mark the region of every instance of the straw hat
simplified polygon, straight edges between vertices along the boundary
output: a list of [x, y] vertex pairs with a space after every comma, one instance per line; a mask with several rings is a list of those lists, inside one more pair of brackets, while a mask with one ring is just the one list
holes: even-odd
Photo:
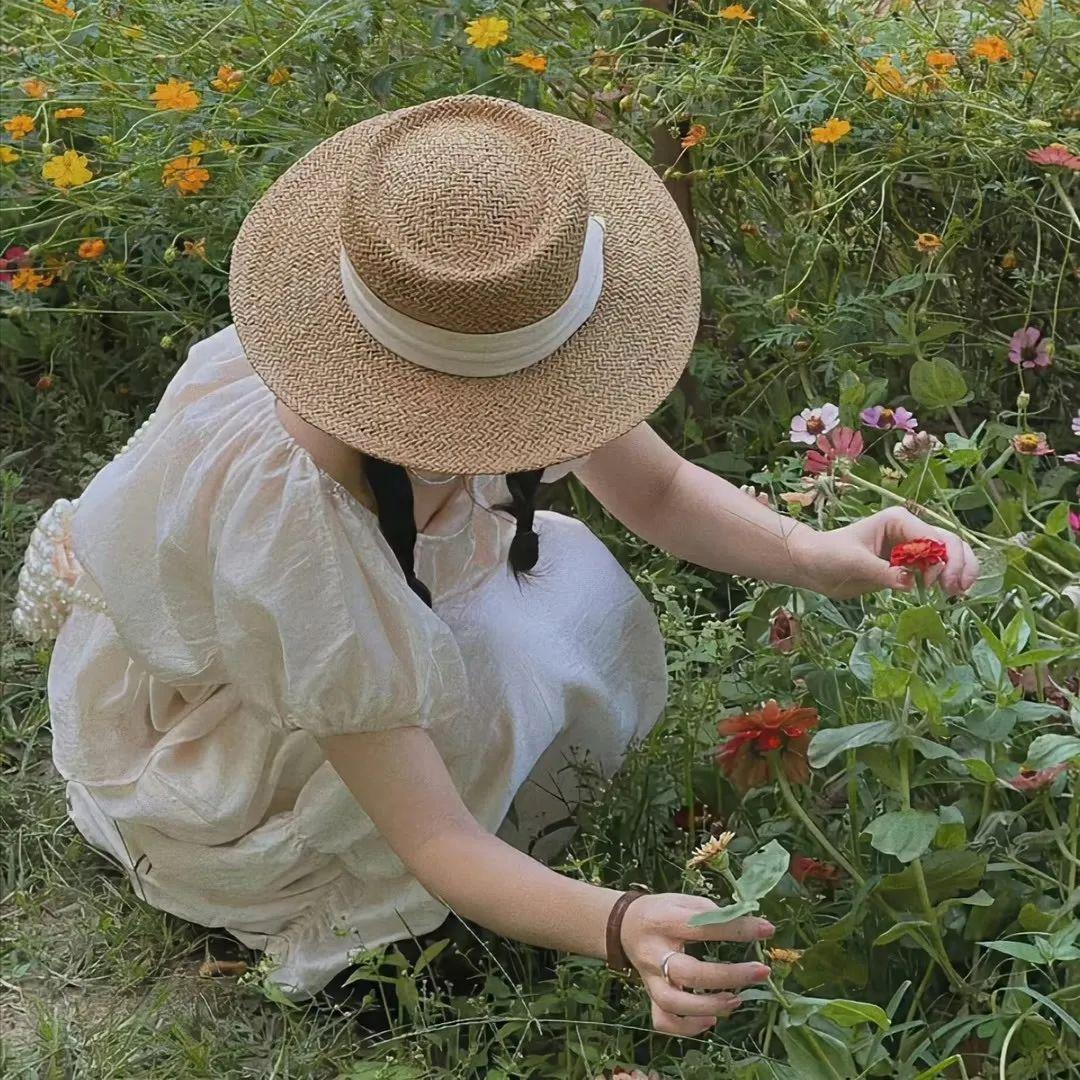
[[418, 469], [474, 474], [532, 469], [579, 457], [627, 431], [656, 408], [672, 388], [687, 361], [698, 323], [699, 279], [695, 250], [677, 208], [650, 167], [621, 142], [586, 125], [491, 97], [467, 96], [437, 100], [358, 123], [321, 143], [277, 180], [244, 221], [234, 247], [230, 283], [232, 313], [248, 359], [276, 396], [306, 420], [362, 452]]

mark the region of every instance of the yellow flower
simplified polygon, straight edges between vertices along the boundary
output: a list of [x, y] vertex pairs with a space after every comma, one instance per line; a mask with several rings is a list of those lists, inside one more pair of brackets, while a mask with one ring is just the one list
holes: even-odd
[[1017, 268], [1019, 264], [1019, 257], [1015, 251], [1010, 250], [1004, 253], [1000, 261], [1001, 268], [1008, 270]]
[[1045, 4], [1045, 0], [1019, 0], [1017, 7], [1017, 13], [1023, 18], [1029, 20], [1037, 20], [1041, 15], [1044, 9]]
[[509, 36], [509, 22], [505, 18], [489, 15], [472, 20], [466, 26], [466, 37], [469, 45], [481, 50], [489, 49], [506, 41]]
[[76, 18], [76, 13], [73, 8], [69, 5], [69, 0], [42, 0], [44, 6], [56, 14], [72, 19]]
[[699, 123], [694, 123], [689, 129], [686, 134], [681, 140], [681, 145], [684, 149], [688, 149], [700, 144], [706, 138], [708, 131], [706, 125]]
[[57, 120], [76, 119], [85, 117], [87, 110], [83, 107], [68, 107], [56, 110], [53, 117]]
[[119, 29], [122, 35], [132, 40], [140, 40], [145, 34], [145, 29], [139, 25], [134, 25], [130, 26], [124, 26]]
[[56, 187], [62, 190], [83, 185], [92, 179], [93, 175], [88, 166], [88, 160], [86, 156], [73, 150], [66, 150], [63, 154], [52, 157], [42, 168], [43, 179], [51, 180]]
[[22, 84], [22, 88], [25, 94], [32, 98], [39, 99], [45, 97], [49, 90], [48, 87], [42, 80], [34, 78], [26, 81]]
[[183, 255], [189, 257], [195, 257], [205, 261], [207, 257], [206, 252], [206, 238], [204, 237], [196, 241], [185, 240], [183, 243]]
[[285, 66], [281, 66], [272, 71], [267, 78], [267, 83], [272, 86], [280, 86], [291, 80], [291, 72]]
[[955, 67], [957, 63], [957, 58], [952, 52], [943, 50], [932, 50], [927, 53], [926, 60], [927, 64], [936, 71], [943, 72], [951, 69]]
[[510, 57], [509, 61], [538, 74], [542, 74], [546, 71], [547, 61], [545, 57], [530, 49], [524, 51], [520, 54]]
[[230, 93], [236, 91], [241, 85], [243, 78], [243, 72], [228, 65], [219, 65], [217, 77], [211, 81], [210, 86], [222, 93]]
[[24, 267], [15, 272], [10, 281], [11, 288], [15, 291], [25, 291], [31, 293], [35, 293], [41, 288], [50, 286], [55, 280], [55, 275], [43, 274], [31, 267]]
[[223, 153], [230, 154], [236, 152], [237, 148], [236, 144], [229, 140], [225, 139], [221, 139], [218, 143], [218, 149]]
[[740, 3], [735, 3], [727, 6], [720, 10], [719, 14], [723, 19], [731, 20], [752, 21], [756, 17]]
[[162, 182], [165, 187], [174, 187], [183, 195], [196, 193], [202, 189], [210, 179], [210, 173], [200, 165], [200, 158], [196, 156], [182, 156], [174, 159], [165, 166], [162, 173]]
[[811, 130], [811, 140], [817, 144], [828, 144], [835, 143], [852, 131], [852, 124], [847, 120], [831, 117], [822, 127], [816, 127]]
[[20, 155], [13, 150], [10, 146], [4, 145], [0, 145], [0, 164], [11, 164], [18, 160]]
[[975, 40], [970, 50], [972, 57], [985, 59], [989, 63], [996, 63], [1010, 58], [1011, 54], [1006, 41], [996, 34]]
[[7, 130], [13, 140], [18, 140], [22, 139], [33, 131], [35, 126], [33, 118], [26, 114], [18, 114], [3, 123], [3, 127]]
[[735, 837], [735, 832], [724, 832], [718, 836], [710, 839], [698, 847], [692, 854], [686, 865], [690, 869], [706, 866], [726, 855], [727, 850], [731, 842]]
[[156, 110], [193, 110], [200, 104], [200, 95], [193, 90], [190, 82], [174, 78], [170, 78], [167, 83], [157, 84], [149, 99], [156, 101]]
[[938, 235], [931, 233], [920, 233], [914, 242], [914, 246], [917, 251], [923, 254], [934, 255], [942, 248], [942, 240]]
[[85, 260], [95, 260], [101, 257], [104, 253], [106, 249], [106, 242], [101, 238], [90, 238], [81, 242], [77, 250], [78, 256]]
[[868, 76], [865, 89], [876, 101], [890, 95], [902, 96], [906, 95], [910, 89], [909, 83], [901, 71], [894, 67], [891, 56], [885, 56], [878, 59], [868, 71]]
[[189, 142], [189, 153], [193, 155], [200, 155], [208, 149], [208, 144], [200, 138], [191, 138]]
[[804, 950], [776, 947], [765, 950], [769, 959], [777, 963], [792, 965], [798, 964], [802, 958]]

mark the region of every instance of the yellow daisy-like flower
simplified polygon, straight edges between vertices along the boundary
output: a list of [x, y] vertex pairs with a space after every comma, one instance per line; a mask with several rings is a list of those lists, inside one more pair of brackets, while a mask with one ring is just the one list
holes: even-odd
[[66, 150], [63, 154], [57, 155], [46, 162], [42, 169], [43, 178], [50, 181], [59, 189], [63, 190], [84, 185], [92, 179], [93, 174], [88, 167], [88, 158], [74, 150]]
[[942, 244], [942, 240], [937, 234], [929, 233], [920, 233], [914, 242], [914, 246], [917, 251], [923, 254], [933, 255], [940, 251]]
[[204, 237], [196, 241], [183, 240], [183, 255], [187, 257], [192, 257], [201, 259], [205, 261], [207, 257], [206, 248], [206, 238]]
[[198, 93], [193, 90], [190, 82], [171, 77], [168, 82], [156, 85], [154, 92], [150, 94], [150, 99], [155, 101], [157, 110], [173, 110], [186, 111], [194, 109], [199, 105], [201, 99]]
[[798, 964], [801, 960], [804, 953], [804, 950], [776, 947], [764, 950], [769, 959], [777, 963], [792, 965]]
[[15, 272], [9, 283], [13, 291], [23, 291], [35, 294], [40, 288], [47, 287], [55, 281], [55, 275], [43, 274], [31, 267], [24, 267]]
[[823, 126], [812, 128], [811, 133], [811, 140], [816, 144], [834, 144], [851, 132], [852, 126], [850, 122], [833, 116]]
[[547, 58], [530, 49], [509, 58], [509, 62], [515, 64], [538, 74], [542, 74], [546, 71], [547, 63]]
[[40, 99], [45, 97], [49, 91], [48, 86], [42, 80], [34, 78], [26, 81], [22, 84], [22, 88], [25, 94], [31, 98]]
[[81, 259], [88, 260], [95, 260], [101, 257], [104, 253], [106, 249], [106, 242], [101, 238], [90, 238], [81, 242], [77, 250], [78, 255]]
[[1010, 59], [1011, 55], [1007, 42], [998, 35], [992, 35], [975, 40], [972, 45], [970, 50], [972, 57], [985, 59], [989, 63], [995, 63]]
[[865, 89], [876, 101], [888, 96], [904, 96], [909, 93], [911, 87], [909, 82], [902, 72], [895, 67], [891, 56], [885, 56], [878, 59], [868, 71], [868, 76]]
[[74, 119], [86, 117], [86, 109], [83, 107], [68, 107], [56, 110], [53, 117], [57, 120]]
[[0, 164], [11, 164], [18, 160], [20, 155], [13, 150], [10, 146], [4, 145], [0, 145]]
[[209, 148], [207, 143], [203, 139], [196, 137], [189, 140], [189, 153], [192, 155], [199, 155], [203, 153]]
[[724, 832], [700, 845], [692, 854], [686, 865], [688, 869], [698, 868], [709, 865], [725, 856], [728, 848], [736, 834], [732, 832]]
[[167, 163], [162, 172], [162, 182], [165, 187], [174, 187], [183, 195], [198, 193], [210, 180], [210, 172], [202, 166], [198, 156], [180, 156]]
[[952, 52], [944, 50], [932, 50], [927, 53], [926, 60], [927, 65], [939, 73], [950, 70], [957, 65], [957, 58]]
[[1045, 5], [1045, 0], [1019, 0], [1017, 7], [1017, 14], [1021, 17], [1028, 20], [1036, 20], [1042, 15]]
[[466, 37], [469, 45], [480, 50], [486, 50], [497, 46], [508, 40], [510, 23], [507, 19], [497, 16], [489, 15], [472, 20], [466, 26]]
[[4, 129], [9, 133], [12, 139], [19, 140], [24, 138], [34, 130], [35, 124], [34, 119], [30, 116], [26, 114], [19, 114], [7, 120], [3, 124]]
[[728, 20], [753, 21], [756, 17], [740, 3], [733, 3], [720, 10], [719, 14], [721, 18]]
[[243, 82], [243, 72], [228, 65], [220, 65], [218, 70], [217, 77], [211, 80], [210, 86], [222, 93], [231, 93], [236, 91]]
[[291, 73], [286, 67], [282, 66], [275, 69], [267, 78], [267, 83], [272, 86], [280, 86], [290, 81], [291, 77]]
[[42, 0], [44, 6], [56, 14], [72, 19], [76, 18], [76, 12], [70, 5], [68, 0]]

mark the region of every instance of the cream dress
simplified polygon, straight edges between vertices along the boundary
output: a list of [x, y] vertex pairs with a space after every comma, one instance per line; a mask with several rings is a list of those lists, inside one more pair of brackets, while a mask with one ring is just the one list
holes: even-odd
[[48, 682], [56, 766], [66, 780], [71, 817], [86, 840], [121, 864], [146, 902], [201, 925], [223, 927], [276, 964], [272, 979], [298, 998], [318, 991], [360, 949], [435, 930], [448, 910], [411, 877], [321, 754], [317, 736], [419, 725], [428, 730], [466, 804], [482, 825], [524, 848], [543, 832], [549, 850], [576, 797], [575, 760], [612, 772], [631, 741], [649, 731], [665, 705], [666, 681], [662, 643], [651, 607], [602, 543], [580, 522], [552, 513], [537, 513], [541, 558], [535, 572], [518, 584], [505, 562], [514, 522], [487, 508], [508, 498], [502, 477], [474, 478], [417, 543], [417, 571], [435, 596], [432, 611], [408, 588], [373, 514], [321, 471], [278, 422], [273, 396], [248, 365], [232, 327], [197, 345], [166, 390], [158, 411], [130, 447], [96, 476], [77, 503], [57, 506], [35, 536], [23, 579], [22, 620], [58, 629]]

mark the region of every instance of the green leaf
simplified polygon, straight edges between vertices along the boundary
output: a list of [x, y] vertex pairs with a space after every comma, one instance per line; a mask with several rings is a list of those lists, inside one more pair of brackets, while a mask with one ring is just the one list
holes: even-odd
[[991, 942], [985, 941], [978, 943], [985, 947], [1017, 959], [1036, 964], [1044, 964], [1047, 960], [1036, 946], [1021, 942], [1000, 940]]
[[947, 631], [938, 612], [930, 606], [903, 609], [896, 624], [896, 637], [898, 642], [903, 643], [913, 640], [927, 640], [940, 644], [948, 639]]
[[940, 823], [937, 814], [923, 810], [907, 809], [881, 815], [867, 826], [864, 831], [870, 835], [872, 845], [876, 850], [895, 856], [903, 862], [910, 862], [928, 850]]
[[1024, 612], [1017, 612], [1006, 627], [1002, 635], [1001, 643], [1005, 650], [1010, 663], [1017, 654], [1021, 653], [1030, 637], [1031, 629]]
[[1045, 527], [1046, 531], [1052, 535], [1056, 535], [1064, 532], [1068, 525], [1069, 509], [1069, 504], [1063, 501], [1056, 505], [1047, 517]]
[[1080, 738], [1070, 735], [1049, 734], [1036, 737], [1028, 748], [1027, 763], [1029, 767], [1039, 770], [1080, 759]]
[[788, 1062], [803, 1080], [851, 1080], [860, 1074], [848, 1049], [838, 1038], [805, 1026], [786, 1026], [780, 1030], [780, 1037], [787, 1053]]
[[735, 894], [743, 900], [758, 900], [769, 893], [779, 882], [787, 871], [790, 861], [790, 855], [776, 840], [772, 840], [762, 849], [749, 856], [743, 861], [741, 874], [735, 885]]
[[908, 935], [915, 936], [915, 932], [921, 927], [931, 927], [931, 923], [924, 919], [912, 919], [896, 923], [877, 937], [872, 943], [874, 947], [883, 946]]
[[[931, 904], [958, 896], [979, 887], [986, 869], [987, 857], [968, 850], [933, 851], [921, 861]], [[903, 871], [883, 877], [875, 891], [895, 907], [905, 910], [916, 910], [920, 905], [920, 896], [913, 867], [908, 866]]]
[[908, 736], [906, 740], [908, 744], [925, 758], [932, 760], [946, 759], [959, 760], [959, 755], [949, 747], [918, 736]]
[[904, 697], [911, 678], [911, 673], [906, 670], [881, 663], [872, 658], [870, 662], [874, 672], [873, 676], [872, 689], [873, 695], [880, 700], [900, 699]]
[[844, 999], [833, 999], [820, 1010], [819, 1014], [844, 1027], [854, 1027], [861, 1023], [870, 1023], [876, 1025], [882, 1031], [888, 1030], [891, 1025], [888, 1015], [878, 1005]]
[[813, 736], [808, 751], [808, 759], [811, 766], [817, 769], [825, 766], [841, 753], [864, 746], [896, 742], [902, 734], [902, 727], [894, 721], [875, 721], [873, 722], [826, 729], [819, 731]]
[[932, 409], [942, 409], [959, 404], [967, 398], [968, 390], [964, 377], [959, 368], [941, 356], [934, 359], [919, 358], [912, 364], [909, 375], [909, 385], [912, 394], [919, 403]]
[[963, 815], [957, 806], [949, 805], [939, 806], [938, 812], [939, 824], [933, 839], [934, 847], [938, 849], [954, 849], [964, 847], [967, 841], [966, 824]]
[[979, 577], [968, 592], [967, 597], [968, 601], [981, 600], [1000, 597], [1003, 590], [1004, 578], [1007, 567], [1007, 559], [1001, 551], [996, 549], [986, 552], [980, 552], [980, 572]]
[[753, 913], [759, 908], [756, 900], [741, 900], [732, 904], [709, 911], [697, 914], [689, 919], [688, 925], [696, 927], [730, 922], [736, 918]]
[[412, 973], [414, 977], [418, 975], [442, 953], [450, 944], [450, 939], [441, 939], [426, 947], [418, 958]]
[[918, 1074], [913, 1080], [934, 1080], [947, 1070], [962, 1064], [962, 1059], [960, 1054], [954, 1054], [928, 1069]]
[[1071, 650], [1055, 647], [1040, 647], [1020, 653], [1012, 658], [1012, 665], [1016, 667], [1023, 667], [1049, 663], [1067, 655]]
[[963, 759], [963, 764], [972, 777], [985, 783], [995, 784], [998, 778], [989, 763], [982, 759], [974, 758]]
[[859, 635], [853, 647], [848, 660], [849, 670], [858, 680], [868, 686], [872, 684], [874, 673], [871, 664], [871, 658], [886, 662], [888, 658], [883, 630], [874, 626], [868, 632]]

